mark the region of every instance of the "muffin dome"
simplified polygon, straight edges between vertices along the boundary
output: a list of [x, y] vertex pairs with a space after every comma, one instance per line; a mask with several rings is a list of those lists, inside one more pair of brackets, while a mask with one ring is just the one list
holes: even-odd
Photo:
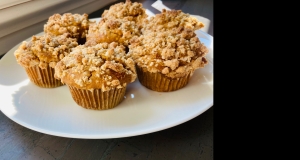
[[133, 21], [137, 23], [135, 24], [142, 25], [143, 22], [148, 16], [145, 11], [145, 8], [143, 8], [142, 3], [134, 2], [133, 4], [130, 0], [126, 0], [126, 3], [122, 2], [112, 5], [109, 9], [104, 11], [101, 17], [103, 18], [112, 19], [122, 19], [128, 21]]
[[75, 38], [70, 38], [70, 33], [66, 33], [58, 36], [43, 35], [39, 36], [32, 36], [31, 40], [28, 42], [24, 41], [18, 48], [14, 53], [16, 57], [18, 63], [24, 67], [32, 67], [37, 65], [41, 68], [43, 69], [47, 67], [48, 65], [53, 68], [59, 60], [63, 58], [65, 56], [70, 53], [71, 49], [77, 46], [78, 44]]
[[205, 56], [208, 50], [204, 44], [199, 41], [198, 37], [192, 37], [188, 39], [182, 38], [181, 34], [177, 35], [173, 35], [167, 32], [156, 33], [154, 31], [153, 33], [141, 36], [135, 39], [133, 43], [129, 47], [129, 55], [134, 59], [138, 66], [146, 69], [150, 72], [155, 73], [159, 72], [171, 78], [175, 78], [182, 77], [188, 74], [192, 75], [195, 70], [199, 68], [203, 68], [207, 63]]
[[117, 42], [125, 46], [128, 46], [131, 39], [135, 36], [140, 36], [141, 33], [138, 27], [134, 21], [127, 21], [120, 19], [109, 19], [103, 18], [97, 23], [90, 26], [86, 39], [86, 41], [85, 45], [90, 46], [100, 43], [107, 42], [105, 43]]
[[55, 70], [55, 78], [61, 79], [62, 83], [75, 87], [79, 89], [91, 90], [96, 89], [101, 89], [101, 91], [107, 91], [114, 88], [122, 88], [126, 87], [128, 83], [135, 81], [136, 77], [135, 63], [130, 57], [126, 55], [125, 51], [125, 47], [115, 42], [109, 43], [102, 43], [92, 46], [88, 46], [80, 45], [73, 49], [73, 50], [69, 55], [65, 57], [56, 65]]
[[63, 15], [57, 14], [55, 14], [49, 17], [47, 22], [44, 26], [44, 32], [47, 34], [57, 36], [57, 35], [61, 35], [65, 33], [70, 33], [72, 38], [76, 38], [78, 40], [82, 39], [80, 38], [85, 38], [90, 24], [91, 23], [88, 18], [88, 14], [84, 14], [80, 15], [81, 14], [64, 13]]
[[145, 21], [145, 22], [142, 29], [143, 34], [147, 34], [149, 32], [166, 32], [164, 31], [180, 33], [183, 32], [193, 32], [204, 27], [203, 23], [198, 21], [197, 18], [193, 17], [186, 13], [184, 13], [180, 10], [168, 10], [163, 9], [161, 13], [156, 15]]

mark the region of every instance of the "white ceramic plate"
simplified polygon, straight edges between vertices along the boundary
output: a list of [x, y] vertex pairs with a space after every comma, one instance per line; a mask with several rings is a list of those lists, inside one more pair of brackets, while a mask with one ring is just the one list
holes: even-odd
[[155, 132], [175, 126], [185, 122], [203, 113], [213, 105], [213, 37], [201, 31], [196, 32], [202, 42], [208, 47], [210, 51], [207, 56], [210, 63], [203, 68], [196, 71], [187, 86], [179, 90], [167, 93], [151, 91], [140, 84], [138, 80], [128, 85], [124, 100], [115, 108], [109, 110], [99, 111], [85, 109], [77, 105], [73, 100], [66, 86], [50, 89], [37, 87], [28, 79], [25, 70], [17, 63], [13, 53], [17, 49], [18, 45], [12, 48], [0, 61], [0, 109], [8, 118], [21, 125], [28, 128], [43, 133], [63, 137], [76, 138], [97, 139], [116, 138], [140, 135]]

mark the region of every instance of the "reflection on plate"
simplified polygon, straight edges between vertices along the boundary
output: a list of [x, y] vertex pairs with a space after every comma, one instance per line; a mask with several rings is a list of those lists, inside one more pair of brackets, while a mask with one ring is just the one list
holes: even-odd
[[0, 61], [0, 110], [9, 118], [20, 125], [39, 132], [51, 135], [73, 138], [101, 139], [126, 137], [140, 135], [155, 132], [175, 126], [185, 122], [203, 113], [213, 105], [213, 37], [201, 31], [197, 31], [196, 33], [202, 43], [206, 45], [210, 51], [207, 56], [210, 63], [203, 68], [196, 71], [187, 86], [179, 90], [167, 93], [152, 91], [142, 86], [138, 80], [128, 85], [124, 99], [117, 107], [110, 110], [98, 111], [85, 109], [77, 105], [73, 100], [66, 86], [50, 89], [44, 88], [40, 88], [31, 83], [27, 77], [25, 70], [17, 63], [13, 53], [17, 49], [18, 45], [11, 49]]

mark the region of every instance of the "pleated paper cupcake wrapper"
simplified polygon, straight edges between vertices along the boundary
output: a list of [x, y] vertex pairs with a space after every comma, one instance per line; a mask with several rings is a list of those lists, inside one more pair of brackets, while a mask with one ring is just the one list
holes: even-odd
[[190, 77], [190, 74], [180, 78], [172, 78], [168, 77], [161, 73], [152, 73], [147, 71], [143, 71], [142, 67], [136, 66], [138, 78], [141, 84], [147, 88], [155, 91], [162, 92], [168, 92], [178, 90], [182, 88], [187, 85]]
[[43, 88], [54, 88], [60, 86], [64, 85], [63, 84], [61, 81], [54, 78], [54, 68], [49, 67], [49, 65], [46, 69], [42, 69], [37, 66], [33, 67], [25, 68], [27, 74], [31, 82], [32, 82], [36, 85]]
[[124, 98], [126, 87], [125, 87], [118, 89], [110, 89], [112, 90], [102, 92], [101, 89], [94, 89], [93, 91], [81, 89], [75, 88], [77, 87], [68, 86], [73, 99], [78, 105], [82, 107], [87, 109], [102, 110], [110, 109], [116, 107]]

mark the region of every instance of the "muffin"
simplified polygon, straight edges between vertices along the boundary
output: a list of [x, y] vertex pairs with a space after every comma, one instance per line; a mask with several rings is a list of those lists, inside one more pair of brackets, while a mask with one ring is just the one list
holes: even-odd
[[70, 53], [71, 49], [78, 45], [78, 44], [75, 38], [70, 38], [70, 34], [66, 33], [65, 34], [53, 37], [49, 35], [33, 36], [29, 42], [23, 41], [16, 51], [14, 53], [15, 57], [17, 61], [25, 70], [31, 82], [40, 87], [47, 88], [52, 88], [57, 87], [63, 85], [60, 81], [54, 78], [54, 68], [57, 62], [65, 56]]
[[115, 107], [124, 99], [124, 95], [128, 84], [135, 81], [136, 77], [135, 63], [131, 58], [126, 55], [124, 46], [114, 42], [110, 43], [102, 43], [92, 46], [88, 46], [80, 45], [73, 49], [71, 53], [63, 58], [55, 67], [55, 78], [60, 79], [62, 83], [66, 84], [69, 88], [71, 94], [74, 101], [80, 106], [87, 109], [102, 110], [110, 109]]
[[49, 35], [56, 36], [61, 35], [65, 33], [70, 33], [72, 38], [76, 38], [79, 44], [84, 44], [86, 40], [86, 35], [90, 24], [94, 23], [95, 22], [91, 22], [88, 18], [88, 14], [84, 14], [80, 15], [81, 14], [64, 13], [63, 15], [57, 14], [55, 14], [49, 17], [48, 20], [44, 26], [44, 32]]
[[142, 85], [152, 90], [160, 92], [168, 92], [180, 89], [187, 85], [191, 76], [192, 76], [196, 69], [203, 68], [208, 62], [205, 57], [208, 52], [207, 47], [202, 43], [194, 32], [195, 29], [201, 28], [202, 23], [194, 22], [194, 19], [189, 19], [188, 15], [183, 13], [180, 11], [169, 11], [163, 10], [163, 12], [150, 19], [143, 30], [143, 36], [133, 38], [129, 47], [129, 51], [128, 56], [131, 56], [135, 60], [138, 78]]
[[88, 31], [88, 33], [86, 37], [86, 41], [85, 45], [90, 46], [100, 43], [107, 42], [105, 43], [117, 42], [125, 46], [128, 46], [131, 39], [135, 36], [140, 36], [141, 33], [138, 27], [134, 21], [128, 21], [120, 19], [112, 19], [102, 18], [98, 23], [91, 25]]

